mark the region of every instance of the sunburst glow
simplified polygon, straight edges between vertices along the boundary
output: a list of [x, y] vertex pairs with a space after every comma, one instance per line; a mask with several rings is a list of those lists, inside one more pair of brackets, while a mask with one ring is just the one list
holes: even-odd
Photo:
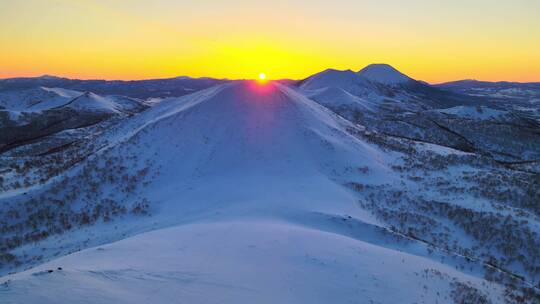
[[267, 80], [267, 75], [265, 73], [261, 72], [261, 74], [260, 72], [257, 79], [257, 83], [262, 84], [266, 84]]
[[[25, 1], [0, 1], [0, 78], [49, 74], [74, 78], [139, 79], [185, 76], [237, 79], [255, 78], [262, 69], [274, 79], [302, 79], [328, 68], [357, 70], [373, 62], [387, 62], [414, 78], [434, 83], [469, 78], [485, 80], [539, 81], [540, 57], [540, 20], [537, 16], [540, 9], [540, 1], [529, 0], [471, 1], [439, 1], [411, 0], [405, 5], [399, 0], [329, 2], [320, 0], [276, 1], [252, 1], [236, 0], [192, 1], [162, 0], [159, 6], [144, 0], [91, 1], [87, 0], [29, 0]], [[453, 17], [462, 16], [459, 23]], [[357, 18], [360, 11], [365, 18]]]

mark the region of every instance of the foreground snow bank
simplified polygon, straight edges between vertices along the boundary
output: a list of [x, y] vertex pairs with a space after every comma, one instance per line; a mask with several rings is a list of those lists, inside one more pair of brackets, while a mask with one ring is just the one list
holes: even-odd
[[[451, 268], [427, 259], [367, 243], [340, 235], [302, 227], [282, 222], [268, 221], [248, 222], [235, 221], [187, 225], [146, 233], [104, 246], [69, 255], [31, 270], [7, 277], [9, 281], [0, 286], [0, 293], [3, 303], [148, 303], [367, 303], [371, 301], [386, 303], [451, 303], [453, 287], [457, 281], [468, 281], [474, 285], [481, 285], [481, 280], [463, 274]], [[497, 303], [498, 285], [482, 287], [489, 290], [493, 301]]]

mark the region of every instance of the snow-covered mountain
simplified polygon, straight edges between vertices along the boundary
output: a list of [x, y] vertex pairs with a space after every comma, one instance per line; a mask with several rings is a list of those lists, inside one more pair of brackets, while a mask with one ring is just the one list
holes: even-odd
[[[22, 146], [27, 146], [26, 154], [40, 154], [64, 145], [68, 143], [72, 143], [93, 132], [87, 129], [92, 128], [105, 127], [107, 123], [138, 113], [148, 108], [151, 105], [143, 100], [121, 96], [102, 96], [89, 92], [82, 92], [58, 88], [37, 87], [29, 89], [0, 91], [0, 145], [0, 153], [11, 151]], [[84, 130], [89, 131], [76, 134], [60, 134], [70, 130]], [[39, 145], [45, 141], [46, 145]]]
[[[482, 153], [468, 152], [387, 134], [342, 113], [337, 106], [353, 113], [368, 113], [365, 117], [403, 119], [410, 109], [422, 105], [430, 115], [453, 116], [473, 113], [463, 108], [439, 109], [402, 87], [391, 86], [351, 71], [328, 70], [302, 81], [298, 87], [271, 82], [231, 81], [177, 98], [166, 99], [133, 115], [118, 115], [118, 121], [65, 150], [55, 150], [38, 155], [0, 157], [8, 165], [1, 167], [0, 218], [0, 296], [8, 302], [56, 303], [61, 293], [63, 301], [74, 303], [247, 303], [358, 303], [468, 303], [534, 303], [538, 298], [540, 244], [537, 175], [534, 164], [511, 165], [498, 163]], [[81, 106], [93, 104], [116, 110], [133, 100], [86, 93], [68, 104], [54, 100], [55, 109], [70, 107], [80, 98]]]
[[402, 110], [416, 111], [433, 107], [448, 107], [460, 105], [481, 104], [486, 102], [480, 98], [468, 96], [438, 89], [420, 81], [415, 80], [403, 74], [391, 66], [384, 64], [372, 64], [357, 72], [349, 70], [343, 71], [329, 69], [309, 77], [301, 81], [297, 85], [302, 92], [326, 106], [330, 106], [340, 96], [329, 96], [327, 92], [324, 96], [317, 96], [331, 88], [339, 95], [343, 95], [335, 89], [343, 90], [348, 93], [386, 108], [396, 108]]
[[[459, 92], [450, 92], [413, 79], [385, 64], [374, 64], [366, 67], [359, 72], [328, 70], [314, 75], [299, 83], [300, 92], [351, 121], [361, 124], [372, 130], [399, 137], [413, 139], [446, 146], [468, 152], [476, 152], [492, 155], [495, 159], [509, 162], [530, 161], [540, 158], [540, 148], [535, 144], [540, 120], [535, 109], [520, 103], [501, 102], [482, 96], [476, 96]], [[504, 119], [504, 124], [499, 123]]]
[[68, 108], [80, 111], [96, 112], [100, 112], [112, 114], [117, 114], [141, 109], [147, 107], [146, 103], [142, 100], [120, 96], [102, 96], [89, 92], [82, 92], [58, 88], [37, 87], [37, 88], [18, 90], [9, 90], [0, 92], [0, 109], [9, 111], [26, 112], [35, 112], [63, 108]]
[[358, 72], [360, 75], [374, 82], [381, 83], [387, 85], [393, 85], [404, 84], [415, 80], [407, 76], [388, 64], [372, 64], [367, 66]]
[[327, 88], [339, 88], [355, 95], [361, 95], [372, 94], [375, 87], [365, 78], [350, 70], [343, 71], [332, 69], [328, 69], [324, 71], [311, 76], [302, 81], [299, 86], [302, 91], [315, 91]]

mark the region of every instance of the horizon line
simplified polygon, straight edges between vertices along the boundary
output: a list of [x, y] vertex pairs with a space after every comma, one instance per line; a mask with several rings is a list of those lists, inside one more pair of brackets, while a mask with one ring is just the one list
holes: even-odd
[[[182, 75], [167, 77], [130, 78], [95, 78], [91, 77], [89, 78], [64, 76], [45, 73], [43, 74], [32, 76], [31, 75], [25, 76], [0, 77], [0, 81], [15, 79], [33, 79], [44, 78], [86, 81], [120, 81], [124, 82], [135, 81], [160, 80], [167, 80], [184, 78], [195, 79], [209, 79], [227, 81], [256, 80], [256, 77], [252, 78], [227, 78], [207, 76], [196, 76]], [[431, 85], [438, 85], [448, 83], [463, 81], [470, 81], [494, 83], [509, 83], [532, 84], [540, 83], [540, 79], [536, 81], [526, 81], [504, 80], [484, 80], [472, 78], [466, 78], [432, 82], [410, 77], [411, 79], [422, 82], [425, 82]], [[298, 79], [292, 78], [285, 78], [267, 79], [270, 81], [302, 81], [312, 76], [327, 70], [348, 71], [348, 70], [355, 71], [350, 69], [342, 69], [328, 68], [303, 78]]]

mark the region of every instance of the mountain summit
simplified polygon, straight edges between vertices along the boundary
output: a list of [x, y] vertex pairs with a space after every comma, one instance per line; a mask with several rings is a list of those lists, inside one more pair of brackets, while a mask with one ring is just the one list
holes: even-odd
[[414, 80], [407, 76], [388, 64], [372, 64], [367, 66], [358, 72], [358, 74], [372, 81], [388, 85], [400, 84], [408, 82]]

